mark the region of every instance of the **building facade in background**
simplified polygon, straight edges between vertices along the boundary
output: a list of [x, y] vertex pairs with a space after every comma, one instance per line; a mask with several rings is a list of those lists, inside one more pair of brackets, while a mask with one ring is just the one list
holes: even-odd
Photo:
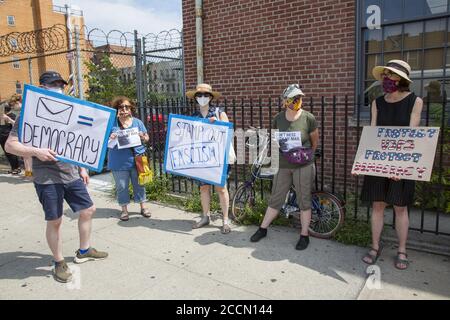
[[[70, 10], [66, 7], [54, 6], [52, 0], [2, 0], [0, 4], [0, 37], [7, 39], [7, 43], [1, 43], [2, 46], [9, 46], [9, 51], [0, 56], [0, 100], [6, 99], [14, 93], [22, 93], [24, 83], [38, 84], [39, 75], [46, 70], [54, 70], [60, 72], [65, 79], [69, 79], [73, 55], [65, 54], [56, 60], [53, 56], [48, 56], [49, 51], [45, 49], [51, 41], [66, 42], [63, 46], [65, 50], [70, 50], [69, 44], [73, 43], [73, 39], [69, 40], [65, 27], [69, 24], [73, 29], [76, 25], [80, 27], [84, 25], [83, 13], [79, 10]], [[14, 49], [21, 45], [20, 40], [16, 35], [26, 32], [31, 36], [26, 40], [37, 44], [36, 51], [32, 56], [46, 56], [27, 60], [30, 54], [14, 53]], [[32, 31], [48, 28], [55, 25], [61, 25], [61, 30], [47, 39], [39, 34], [33, 35]]]
[[[432, 101], [436, 110], [442, 110], [442, 97], [450, 88], [450, 52], [448, 48], [450, 41], [450, 2], [446, 0], [275, 0], [204, 0], [202, 13], [203, 39], [204, 81], [212, 85], [215, 90], [222, 92], [222, 101], [227, 98], [229, 107], [233, 98], [240, 105], [244, 102], [242, 109], [235, 110], [231, 117], [237, 128], [246, 128], [255, 118], [261, 121], [255, 124], [268, 128], [274, 115], [279, 109], [277, 102], [284, 88], [290, 83], [300, 83], [306, 95], [304, 108], [313, 112], [319, 123], [321, 138], [320, 146], [324, 151], [322, 167], [325, 172], [321, 183], [333, 185], [337, 182], [342, 189], [353, 179], [349, 174], [358, 143], [361, 126], [369, 123], [370, 114], [369, 110], [370, 102], [382, 92], [370, 72], [375, 65], [382, 65], [393, 59], [404, 59], [412, 66], [413, 92], [427, 100], [431, 90], [437, 101]], [[196, 13], [194, 0], [184, 0], [183, 5], [183, 32], [186, 87], [193, 88], [197, 83]], [[310, 106], [310, 97], [314, 103]]]
[[[392, 59], [405, 59], [412, 67], [413, 90], [419, 96], [425, 97], [430, 81], [437, 81], [443, 90], [449, 90], [450, 53], [448, 49], [450, 28], [450, 4], [448, 0], [317, 0], [313, 1], [299, 0], [204, 0], [203, 4], [204, 80], [229, 97], [235, 98], [258, 97], [277, 97], [289, 83], [299, 82], [308, 96], [325, 97], [349, 95], [354, 102], [361, 101], [365, 106], [362, 111], [367, 113], [367, 107], [374, 94], [374, 81], [370, 71], [376, 65], [381, 65]], [[187, 87], [193, 87], [196, 82], [195, 0], [184, 0], [183, 4], [184, 44]], [[377, 27], [372, 24], [379, 21]]]

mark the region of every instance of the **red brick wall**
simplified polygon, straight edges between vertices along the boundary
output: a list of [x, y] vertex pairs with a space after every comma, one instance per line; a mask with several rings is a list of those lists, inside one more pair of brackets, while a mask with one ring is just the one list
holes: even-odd
[[[331, 104], [333, 95], [339, 96], [338, 102], [343, 103], [345, 95], [349, 95], [349, 112], [353, 115], [353, 103], [355, 72], [355, 0], [317, 0], [313, 1], [301, 0], [204, 0], [203, 21], [204, 51], [204, 81], [209, 83], [227, 99], [255, 99], [253, 109], [248, 106], [236, 110], [236, 119], [229, 108], [230, 119], [241, 129], [243, 122], [242, 118], [245, 113], [244, 127], [250, 124], [250, 111], [253, 110], [254, 124], [259, 125], [258, 97], [262, 98], [266, 105], [269, 97], [277, 99], [288, 84], [300, 82], [306, 95], [315, 99], [315, 105], [313, 112], [319, 122], [320, 131], [325, 141], [322, 147], [325, 151], [325, 185], [330, 185], [333, 162], [336, 168], [335, 176], [338, 188], [342, 190], [344, 159], [344, 133], [345, 117], [343, 104], [336, 107], [336, 131], [332, 130], [332, 118], [333, 114]], [[186, 82], [187, 88], [195, 87], [197, 82], [195, 22], [195, 0], [183, 0], [183, 26]], [[350, 128], [348, 142], [348, 160], [347, 173], [350, 171], [357, 145], [354, 128]], [[267, 127], [278, 108], [273, 108], [271, 115], [264, 107], [263, 126]], [[325, 121], [321, 126], [322, 116], [319, 105], [321, 96], [326, 96]], [[336, 135], [336, 157], [333, 161], [332, 155], [333, 131]]]
[[[297, 82], [304, 85], [306, 95], [323, 96], [354, 94], [355, 41], [355, 0], [317, 0], [313, 1], [301, 0], [204, 0], [203, 20], [205, 80], [228, 97], [237, 98], [278, 96], [287, 84]], [[186, 86], [191, 87], [196, 84], [195, 0], [183, 0], [183, 19], [186, 77]]]

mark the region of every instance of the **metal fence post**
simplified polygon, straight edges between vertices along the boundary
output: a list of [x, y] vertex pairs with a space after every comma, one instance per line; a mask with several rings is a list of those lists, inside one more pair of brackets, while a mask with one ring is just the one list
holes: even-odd
[[80, 39], [80, 31], [78, 26], [75, 26], [75, 35], [76, 63], [77, 83], [78, 92], [78, 96], [80, 99], [84, 99], [83, 84], [83, 79], [81, 71], [81, 60]]
[[32, 69], [32, 60], [30, 56], [28, 58], [28, 64], [29, 78], [29, 82], [32, 86], [33, 82]]
[[136, 61], [135, 59], [136, 71], [136, 97], [138, 102], [139, 112], [140, 117], [141, 121], [144, 121], [144, 115], [142, 111], [143, 111], [144, 106], [142, 90], [142, 52], [141, 39], [138, 38], [138, 34], [137, 30], [134, 30], [135, 48], [135, 55]]
[[144, 36], [142, 39], [142, 50], [143, 56], [142, 54], [143, 69], [143, 73], [142, 71], [143, 77], [143, 82], [142, 99], [145, 101], [147, 101], [148, 97], [148, 75], [147, 68], [146, 49], [146, 39]]

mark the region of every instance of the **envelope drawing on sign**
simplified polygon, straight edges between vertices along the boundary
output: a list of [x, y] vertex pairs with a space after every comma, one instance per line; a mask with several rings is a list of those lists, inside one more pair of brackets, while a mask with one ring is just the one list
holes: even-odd
[[36, 114], [37, 118], [41, 118], [50, 121], [63, 124], [68, 125], [71, 115], [73, 111], [73, 105], [68, 104], [64, 103], [44, 97], [40, 97], [38, 101], [37, 109]]

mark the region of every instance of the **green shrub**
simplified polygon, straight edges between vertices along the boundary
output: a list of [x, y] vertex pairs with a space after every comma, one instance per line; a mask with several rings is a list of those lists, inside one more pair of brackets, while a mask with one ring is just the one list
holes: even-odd
[[[184, 210], [189, 212], [202, 213], [201, 199], [199, 190], [195, 190], [192, 194], [188, 196], [184, 203]], [[219, 198], [217, 193], [214, 193], [211, 197], [210, 207], [210, 211], [213, 212], [217, 212], [221, 210]]]
[[[244, 217], [241, 222], [241, 224], [246, 225], [260, 225], [263, 219], [268, 206], [267, 201], [257, 197], [253, 206], [246, 205], [244, 209]], [[288, 226], [290, 223], [289, 219], [282, 216], [278, 216], [272, 223], [272, 225]]]
[[364, 247], [368, 246], [371, 242], [371, 231], [370, 224], [366, 222], [352, 219], [343, 220], [345, 221], [342, 226], [335, 235], [334, 238], [335, 241], [348, 245], [355, 245]]

